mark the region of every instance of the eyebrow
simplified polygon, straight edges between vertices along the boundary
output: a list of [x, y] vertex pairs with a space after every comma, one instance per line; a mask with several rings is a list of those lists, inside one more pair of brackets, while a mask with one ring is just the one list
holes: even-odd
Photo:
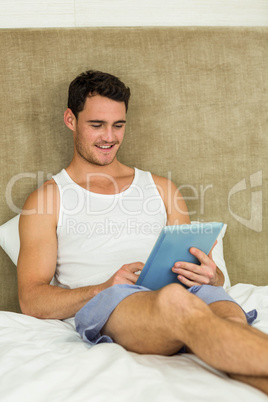
[[[106, 123], [106, 121], [102, 120], [88, 120], [89, 123]], [[112, 124], [125, 123], [126, 123], [126, 120], [119, 120], [117, 121], [116, 121]]]

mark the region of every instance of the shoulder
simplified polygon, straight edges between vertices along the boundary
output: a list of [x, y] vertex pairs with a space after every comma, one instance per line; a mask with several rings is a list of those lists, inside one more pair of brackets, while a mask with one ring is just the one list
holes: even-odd
[[167, 216], [167, 224], [175, 224], [190, 223], [187, 207], [183, 197], [176, 185], [171, 180], [164, 177], [152, 174], [153, 179], [166, 208]]
[[55, 198], [59, 197], [59, 192], [58, 187], [54, 180], [52, 179], [47, 181], [37, 189], [32, 192], [28, 197], [24, 205], [24, 208], [28, 208], [26, 207], [31, 206], [34, 204], [38, 203], [39, 208], [40, 207], [45, 203], [45, 204], [53, 202]]
[[156, 186], [157, 186], [159, 192], [162, 198], [166, 196], [170, 193], [175, 194], [175, 193], [180, 194], [180, 193], [177, 187], [171, 180], [164, 177], [153, 174], [152, 173], [152, 177]]
[[49, 216], [53, 219], [58, 216], [59, 206], [59, 197], [60, 199], [58, 187], [54, 180], [52, 179], [47, 181], [37, 189], [30, 194], [26, 200], [21, 213], [21, 217], [34, 216], [41, 218], [41, 217], [45, 217]]

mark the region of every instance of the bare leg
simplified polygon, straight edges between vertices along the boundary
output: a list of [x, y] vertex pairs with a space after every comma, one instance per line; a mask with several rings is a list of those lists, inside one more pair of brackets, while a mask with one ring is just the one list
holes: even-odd
[[[246, 319], [244, 313], [241, 308], [237, 305], [233, 303], [229, 302], [216, 302], [209, 306], [215, 314], [223, 318], [234, 321], [243, 325], [247, 325]], [[262, 391], [268, 395], [268, 377], [262, 377], [248, 376], [236, 374], [229, 374], [230, 377], [241, 382], [247, 383], [247, 384], [252, 386]], [[264, 340], [268, 338], [266, 334], [251, 327], [251, 332], [255, 332], [258, 336], [263, 337]]]
[[[150, 353], [169, 355], [176, 353], [185, 344], [201, 359], [215, 368], [223, 371], [237, 379], [250, 377], [250, 380], [255, 377], [267, 382], [268, 378], [268, 336], [244, 323], [244, 315], [236, 304], [229, 302], [217, 302], [208, 306], [201, 300], [187, 291], [180, 285], [172, 284], [158, 291], [136, 293], [123, 300], [116, 308], [103, 329], [103, 333], [108, 335], [128, 350], [140, 353]], [[260, 389], [257, 382], [254, 386]], [[253, 385], [249, 380], [249, 384]]]
[[254, 387], [260, 390], [268, 395], [268, 378], [266, 377], [260, 377], [246, 376], [231, 374], [233, 375], [228, 375], [232, 378], [238, 381], [245, 383]]
[[184, 344], [179, 338], [167, 336], [166, 329], [166, 319], [165, 314], [162, 318], [157, 306], [159, 295], [159, 291], [154, 292], [140, 292], [129, 296], [120, 303], [113, 312], [101, 333], [108, 335], [117, 343], [123, 346], [127, 350], [143, 354], [152, 354], [171, 355], [178, 352]]

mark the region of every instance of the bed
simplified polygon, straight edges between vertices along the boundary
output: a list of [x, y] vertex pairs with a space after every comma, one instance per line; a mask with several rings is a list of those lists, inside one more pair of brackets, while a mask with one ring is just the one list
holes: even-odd
[[84, 343], [74, 329], [73, 320], [42, 320], [21, 314], [17, 294], [16, 264], [19, 248], [18, 225], [19, 213], [28, 194], [69, 163], [72, 156], [72, 139], [61, 118], [66, 107], [68, 83], [79, 73], [87, 69], [98, 69], [117, 75], [130, 86], [132, 94], [128, 116], [126, 138], [120, 151], [120, 159], [124, 163], [171, 178], [177, 185], [185, 197], [192, 220], [201, 222], [218, 221], [226, 223], [214, 255], [218, 265], [225, 271], [227, 292], [247, 310], [258, 309], [258, 317], [253, 326], [268, 334], [267, 166], [267, 149], [268, 63], [268, 28], [163, 27], [145, 28], [0, 29], [0, 74], [2, 130], [1, 135], [0, 248], [0, 397], [1, 401], [127, 401], [228, 401], [259, 402], [268, 400], [267, 396], [254, 388], [231, 379], [224, 374], [210, 367], [191, 354], [168, 356], [131, 354], [116, 344], [102, 344], [92, 347]]

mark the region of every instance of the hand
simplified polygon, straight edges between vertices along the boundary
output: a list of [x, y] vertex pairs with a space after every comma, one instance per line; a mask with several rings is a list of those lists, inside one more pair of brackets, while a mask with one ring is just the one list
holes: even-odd
[[136, 262], [134, 263], [126, 264], [121, 267], [109, 280], [104, 283], [105, 287], [105, 288], [116, 285], [117, 284], [131, 284], [131, 285], [135, 284], [137, 280], [139, 275], [138, 275], [134, 272], [140, 271], [143, 269], [144, 263], [140, 262]]
[[196, 285], [204, 285], [202, 284], [218, 286], [222, 284], [222, 280], [223, 276], [221, 272], [217, 267], [212, 258], [212, 251], [215, 246], [218, 242], [215, 242], [209, 254], [207, 255], [199, 249], [193, 248], [190, 249], [190, 253], [196, 257], [199, 261], [201, 265], [193, 264], [195, 263], [182, 262], [180, 261], [175, 263], [172, 269], [174, 273], [178, 274], [178, 278], [181, 283], [189, 287]]

